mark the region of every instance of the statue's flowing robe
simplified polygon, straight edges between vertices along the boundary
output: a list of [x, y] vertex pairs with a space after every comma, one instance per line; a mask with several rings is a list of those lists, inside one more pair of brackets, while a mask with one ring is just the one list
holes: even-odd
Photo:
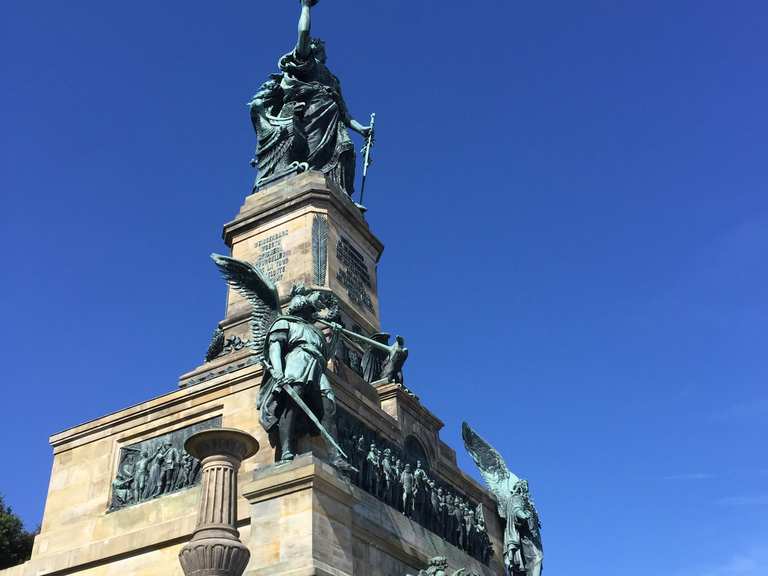
[[[322, 420], [323, 414], [322, 391], [331, 389], [324, 372], [328, 350], [328, 345], [322, 332], [304, 319], [292, 316], [279, 316], [269, 329], [265, 340], [264, 361], [265, 368], [264, 377], [257, 402], [257, 407], [260, 411], [260, 422], [267, 433], [275, 430], [286, 401], [285, 394], [275, 394], [275, 382], [271, 375], [272, 368], [269, 358], [269, 348], [272, 343], [278, 341], [283, 344], [283, 385], [292, 385], [318, 419]], [[317, 434], [317, 428], [309, 423], [305, 415], [301, 414], [297, 423], [297, 429], [305, 433]]]
[[341, 93], [340, 82], [323, 63], [310, 56], [305, 60], [298, 57], [294, 51], [283, 56], [279, 61], [279, 67], [284, 74], [281, 83], [285, 102], [302, 102], [306, 105], [297, 124], [302, 132], [302, 139], [306, 142], [307, 158], [298, 160], [307, 162], [310, 170], [318, 170], [331, 176], [349, 195], [353, 195], [355, 166], [354, 147], [348, 133], [349, 115]]
[[363, 378], [366, 382], [371, 383], [381, 378], [384, 364], [387, 358], [386, 353], [370, 345], [363, 355], [361, 365]]
[[529, 509], [523, 496], [515, 493], [506, 500], [504, 513], [506, 524], [504, 538], [504, 553], [505, 563], [513, 575], [524, 574], [535, 576], [541, 573], [541, 565], [543, 557], [536, 517]]
[[258, 176], [256, 183], [256, 187], [266, 180], [286, 173], [294, 162], [301, 161], [302, 157], [306, 156], [306, 143], [303, 139], [303, 131], [296, 127], [296, 118], [292, 113], [286, 116], [275, 116], [266, 104], [256, 100], [251, 107], [251, 119], [258, 139], [256, 154]]

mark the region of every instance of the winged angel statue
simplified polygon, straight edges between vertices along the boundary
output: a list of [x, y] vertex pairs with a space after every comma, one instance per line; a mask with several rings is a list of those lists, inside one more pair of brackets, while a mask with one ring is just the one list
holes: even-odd
[[506, 521], [504, 536], [504, 564], [512, 576], [540, 576], [542, 570], [543, 552], [540, 533], [541, 525], [536, 507], [530, 496], [527, 481], [518, 477], [508, 469], [504, 458], [465, 422], [462, 425], [462, 435], [466, 449], [477, 465], [486, 483], [497, 498], [499, 516]]
[[[281, 313], [279, 296], [276, 286], [256, 267], [249, 263], [213, 253], [212, 258], [228, 283], [247, 299], [251, 306], [250, 330], [251, 334], [250, 345], [260, 357], [265, 369], [257, 404], [260, 414], [260, 423], [271, 436], [277, 438], [281, 463], [293, 460], [296, 450], [296, 440], [300, 435], [321, 433], [327, 441], [334, 465], [344, 471], [355, 471], [346, 461], [337, 441], [335, 397], [325, 372], [327, 363], [337, 343], [341, 327], [333, 321], [338, 317], [338, 304], [334, 295], [306, 289], [301, 283], [293, 286], [285, 314]], [[333, 329], [330, 342], [314, 322], [323, 319]]]

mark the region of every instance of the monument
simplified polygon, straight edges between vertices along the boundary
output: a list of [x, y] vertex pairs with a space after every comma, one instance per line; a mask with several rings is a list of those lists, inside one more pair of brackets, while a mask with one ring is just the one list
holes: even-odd
[[[539, 575], [542, 563], [540, 523], [526, 483], [510, 473], [500, 455], [465, 424], [464, 442], [489, 486], [489, 491], [458, 468], [455, 451], [439, 438], [443, 424], [404, 383], [409, 353], [404, 338], [381, 331], [376, 269], [384, 248], [365, 219], [365, 207], [353, 201], [356, 157], [349, 131], [357, 132], [364, 141], [364, 169], [368, 164], [374, 140], [373, 128], [353, 120], [343, 99], [340, 81], [328, 69], [324, 42], [311, 36], [311, 14], [317, 0], [301, 0], [297, 43], [251, 100], [250, 111], [257, 138], [255, 185], [234, 218], [223, 226], [223, 239], [231, 254], [211, 256], [228, 285], [226, 310], [199, 365], [181, 376], [175, 391], [52, 435], [53, 465], [42, 525], [29, 562], [1, 572], [0, 576], [81, 575], [244, 575], [403, 576], [407, 574]], [[417, 391], [425, 383], [408, 382]]]

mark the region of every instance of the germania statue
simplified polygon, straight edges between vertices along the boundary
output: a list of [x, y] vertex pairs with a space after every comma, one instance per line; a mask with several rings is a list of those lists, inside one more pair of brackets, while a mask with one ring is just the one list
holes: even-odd
[[311, 9], [319, 0], [301, 0], [301, 12], [298, 28], [298, 40], [294, 49], [280, 58], [278, 64], [281, 73], [272, 75], [261, 87], [250, 103], [251, 117], [258, 140], [255, 160], [251, 162], [259, 169], [254, 190], [287, 174], [315, 169], [326, 174], [351, 196], [354, 190], [355, 168], [355, 151], [347, 129], [353, 130], [368, 140], [366, 147], [372, 143], [372, 127], [363, 125], [352, 118], [344, 101], [339, 80], [327, 67], [325, 45], [321, 39], [310, 37]]
[[501, 455], [472, 429], [465, 421], [462, 425], [462, 435], [466, 449], [477, 465], [485, 481], [497, 499], [499, 516], [506, 521], [504, 536], [504, 562], [506, 568], [512, 576], [540, 576], [542, 572], [543, 553], [540, 530], [541, 524], [537, 510], [529, 492], [528, 482], [518, 477], [510, 471]]

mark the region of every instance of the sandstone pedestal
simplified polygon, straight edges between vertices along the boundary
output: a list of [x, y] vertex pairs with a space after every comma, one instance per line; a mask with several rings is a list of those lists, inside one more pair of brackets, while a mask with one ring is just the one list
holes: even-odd
[[254, 473], [251, 481], [243, 484], [243, 494], [250, 504], [251, 522], [251, 539], [248, 544], [253, 557], [245, 576], [280, 575], [333, 576], [361, 575], [368, 576], [404, 576], [410, 573], [414, 574], [434, 556], [445, 556], [453, 569], [468, 568], [483, 576], [501, 574], [499, 564], [484, 565], [410, 519], [397, 509], [386, 505], [353, 484], [330, 465], [307, 453], [289, 464], [272, 466]]

